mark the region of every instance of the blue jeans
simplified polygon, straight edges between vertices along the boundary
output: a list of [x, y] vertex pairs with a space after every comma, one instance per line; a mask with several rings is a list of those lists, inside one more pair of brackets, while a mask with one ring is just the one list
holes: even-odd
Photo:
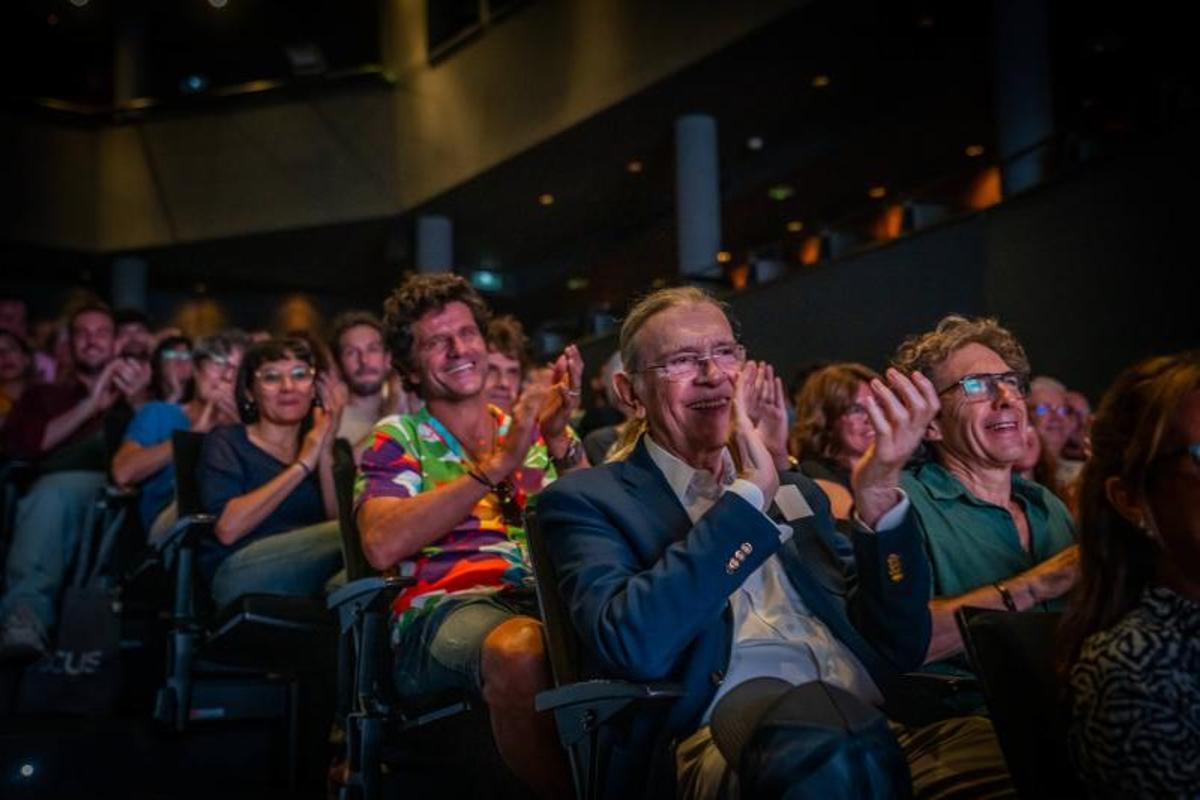
[[478, 697], [482, 686], [481, 654], [484, 641], [495, 628], [510, 619], [520, 616], [539, 618], [536, 596], [531, 592], [463, 594], [442, 600], [431, 611], [412, 620], [399, 635], [395, 645], [394, 683], [401, 697], [417, 703], [426, 695], [462, 690]]
[[26, 606], [50, 632], [56, 622], [59, 596], [68, 578], [68, 571], [75, 562], [81, 543], [97, 522], [97, 493], [107, 483], [103, 472], [81, 471], [64, 471], [47, 474], [37, 480], [20, 502], [5, 568], [5, 592], [0, 604], [0, 620], [20, 606]]
[[235, 552], [222, 561], [211, 580], [211, 594], [219, 608], [246, 594], [257, 593], [293, 596], [317, 597], [324, 594], [327, 582], [342, 568], [341, 538], [337, 520], [333, 520], [265, 537]]

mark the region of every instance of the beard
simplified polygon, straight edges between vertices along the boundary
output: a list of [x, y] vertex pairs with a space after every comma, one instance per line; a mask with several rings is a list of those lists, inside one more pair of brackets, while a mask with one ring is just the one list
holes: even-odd
[[350, 393], [358, 397], [369, 397], [379, 394], [382, 390], [385, 381], [382, 375], [375, 379], [370, 381], [361, 379], [356, 375], [347, 377], [346, 383]]

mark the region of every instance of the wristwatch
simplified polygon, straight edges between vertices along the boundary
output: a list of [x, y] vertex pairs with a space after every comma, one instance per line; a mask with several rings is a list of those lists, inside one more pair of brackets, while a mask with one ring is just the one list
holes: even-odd
[[556, 470], [560, 472], [575, 466], [579, 463], [582, 452], [582, 441], [577, 437], [573, 436], [569, 436], [570, 442], [567, 449], [560, 458], [551, 458], [553, 464]]

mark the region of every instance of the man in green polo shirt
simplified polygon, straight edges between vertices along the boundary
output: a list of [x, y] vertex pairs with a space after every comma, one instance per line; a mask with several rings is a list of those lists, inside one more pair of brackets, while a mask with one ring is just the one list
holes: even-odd
[[1025, 449], [1029, 363], [1020, 342], [994, 320], [949, 315], [934, 330], [908, 338], [900, 347], [892, 363], [905, 375], [918, 370], [932, 380], [942, 406], [924, 435], [932, 459], [907, 471], [902, 482], [922, 532], [933, 575], [933, 597], [930, 604], [933, 628], [927, 661], [952, 671], [966, 663], [960, 656], [963, 646], [953, 615], [963, 605], [1013, 610], [1058, 609], [1077, 576], [1078, 549], [1074, 542], [1074, 524], [1065, 505], [1046, 488], [1018, 477], [1012, 468]]

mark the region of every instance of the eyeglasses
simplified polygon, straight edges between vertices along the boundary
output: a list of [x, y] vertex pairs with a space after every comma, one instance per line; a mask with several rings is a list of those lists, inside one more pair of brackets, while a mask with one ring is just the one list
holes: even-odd
[[636, 372], [659, 371], [668, 381], [682, 381], [691, 380], [701, 374], [704, 362], [710, 361], [720, 370], [728, 373], [735, 371], [744, 363], [746, 355], [745, 347], [740, 344], [717, 345], [706, 355], [693, 351], [683, 351], [670, 356], [664, 361], [658, 364], [650, 364]]
[[1049, 404], [1037, 404], [1032, 406], [1030, 410], [1039, 418], [1051, 414], [1064, 418], [1077, 416], [1077, 411], [1073, 407], [1065, 405], [1054, 406]]
[[997, 399], [1001, 386], [1006, 387], [1009, 391], [1019, 397], [1024, 397], [1029, 389], [1029, 378], [1020, 372], [1007, 372], [1003, 373], [981, 373], [967, 375], [938, 392], [939, 396], [961, 386], [967, 402], [977, 402]]
[[239, 367], [240, 362], [224, 356], [210, 355], [212, 356], [203, 357], [198, 358], [200, 368], [206, 370], [210, 370], [224, 376], [230, 376], [235, 375]]
[[271, 368], [257, 370], [255, 376], [261, 386], [273, 389], [279, 388], [283, 383], [285, 379], [290, 379], [293, 385], [302, 386], [310, 384], [315, 376], [315, 370], [308, 366], [297, 366], [285, 371]]
[[190, 351], [184, 350], [169, 349], [162, 351], [161, 355], [162, 359], [169, 361], [177, 360], [182, 361], [192, 361], [192, 355]]
[[866, 407], [858, 403], [853, 403], [843, 412], [843, 416], [861, 421], [869, 418], [869, 413], [866, 408]]

